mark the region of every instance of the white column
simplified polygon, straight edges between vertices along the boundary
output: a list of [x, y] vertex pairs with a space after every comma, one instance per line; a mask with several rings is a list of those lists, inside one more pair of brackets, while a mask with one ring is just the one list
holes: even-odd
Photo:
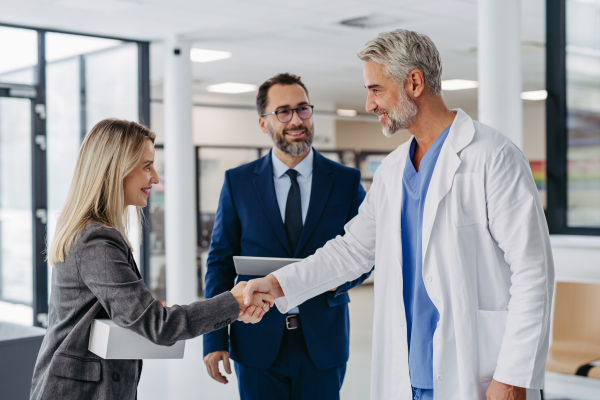
[[168, 305], [189, 303], [197, 299], [196, 235], [195, 174], [195, 166], [192, 124], [192, 72], [190, 56], [190, 43], [179, 37], [170, 37], [165, 42], [165, 55], [166, 61], [164, 77], [164, 121], [165, 133], [164, 146], [165, 168], [165, 229], [166, 263], [166, 293]]
[[523, 107], [520, 95], [522, 88], [521, 55], [520, 0], [478, 0], [478, 78], [479, 82], [478, 97], [478, 117], [479, 121], [500, 131], [514, 142], [519, 148], [523, 148]]

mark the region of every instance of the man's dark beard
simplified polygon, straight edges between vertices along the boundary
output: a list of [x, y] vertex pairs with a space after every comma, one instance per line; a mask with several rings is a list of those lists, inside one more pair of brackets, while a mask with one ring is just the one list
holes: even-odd
[[[281, 136], [275, 132], [269, 124], [267, 124], [267, 128], [274, 144], [276, 148], [286, 154], [293, 156], [298, 156], [303, 154], [310, 150], [314, 135], [314, 126], [312, 123], [310, 129], [303, 126], [292, 126], [284, 129]], [[286, 138], [286, 132], [294, 130], [298, 130], [300, 129], [304, 130], [305, 134], [305, 139], [301, 142], [294, 141], [289, 143]]]

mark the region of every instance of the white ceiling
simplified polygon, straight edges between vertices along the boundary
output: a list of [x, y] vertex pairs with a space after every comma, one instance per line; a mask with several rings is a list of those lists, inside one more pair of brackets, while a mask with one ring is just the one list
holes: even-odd
[[[414, 30], [429, 35], [439, 48], [443, 63], [443, 79], [477, 79], [477, 56], [474, 50], [477, 43], [477, 0], [373, 0], [369, 1], [345, 0], [308, 0], [289, 2], [269, 0], [29, 0], [0, 0], [0, 23], [15, 24], [93, 34], [153, 41], [151, 56], [151, 71], [154, 97], [160, 97], [163, 66], [161, 40], [169, 35], [183, 35], [193, 41], [195, 47], [233, 52], [233, 58], [207, 63], [194, 63], [194, 91], [197, 101], [242, 104], [253, 104], [255, 94], [217, 95], [206, 92], [205, 85], [230, 81], [257, 84], [280, 72], [291, 72], [301, 76], [308, 87], [313, 103], [332, 110], [336, 107], [363, 110], [365, 91], [362, 84], [362, 64], [355, 55], [362, 45], [382, 31], [400, 28]], [[522, 0], [522, 39], [530, 44], [523, 48], [523, 89], [528, 90], [544, 89], [545, 0]], [[399, 22], [376, 29], [360, 29], [340, 26], [338, 21], [378, 13]], [[476, 106], [476, 90], [443, 93], [449, 105], [473, 110]]]

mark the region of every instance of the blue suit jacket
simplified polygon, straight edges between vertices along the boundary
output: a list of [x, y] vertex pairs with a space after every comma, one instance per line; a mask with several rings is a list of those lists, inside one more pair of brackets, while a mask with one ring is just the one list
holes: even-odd
[[[365, 194], [360, 182], [360, 172], [328, 160], [315, 151], [310, 202], [303, 230], [295, 254], [291, 252], [274, 189], [272, 161], [272, 152], [258, 160], [226, 172], [214, 226], [207, 264], [205, 297], [210, 298], [231, 289], [237, 277], [233, 261], [235, 255], [260, 257], [303, 258], [310, 256], [330, 239], [344, 233], [344, 225], [356, 215]], [[335, 292], [327, 292], [309, 300], [299, 306], [302, 326], [309, 354], [317, 367], [323, 370], [346, 363], [349, 356], [349, 319], [347, 303], [351, 300], [346, 292], [366, 279], [370, 274], [365, 274], [358, 279], [340, 286]], [[277, 357], [284, 329], [286, 316], [273, 307], [259, 323], [254, 325], [237, 322], [231, 325], [230, 339], [227, 329], [221, 329], [204, 335], [204, 354], [229, 349], [231, 358], [242, 364], [259, 368], [269, 368]], [[256, 277], [240, 275], [237, 280], [246, 281]]]

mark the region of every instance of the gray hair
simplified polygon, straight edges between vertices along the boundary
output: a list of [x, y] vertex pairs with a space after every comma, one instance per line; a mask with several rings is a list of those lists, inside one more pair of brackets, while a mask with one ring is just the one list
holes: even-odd
[[412, 31], [399, 29], [394, 31], [381, 33], [374, 39], [368, 42], [365, 46], [357, 55], [362, 61], [371, 61], [383, 65], [387, 71], [387, 75], [396, 81], [399, 85], [404, 85], [410, 71], [417, 69], [423, 72], [426, 86], [430, 93], [434, 95], [441, 95], [441, 79], [442, 67], [439, 53], [434, 43], [428, 36]]

